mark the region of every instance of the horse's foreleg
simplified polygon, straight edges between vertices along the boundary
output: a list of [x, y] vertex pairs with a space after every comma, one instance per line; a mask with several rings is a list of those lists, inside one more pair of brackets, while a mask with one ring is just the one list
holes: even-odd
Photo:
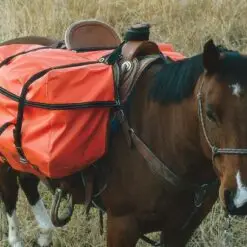
[[108, 227], [107, 236], [107, 246], [110, 247], [135, 247], [139, 238], [139, 232], [138, 225], [135, 219], [131, 216], [118, 217], [114, 217], [108, 214], [107, 219], [107, 229]]
[[39, 246], [44, 247], [50, 246], [52, 243], [52, 231], [54, 227], [49, 216], [42, 200], [40, 197], [38, 190], [38, 186], [39, 180], [38, 178], [32, 175], [23, 175], [25, 176], [20, 176], [20, 184], [28, 200], [29, 204], [30, 204], [36, 220], [39, 226], [40, 230], [40, 235], [37, 242]]
[[4, 203], [7, 215], [8, 225], [9, 230], [8, 231], [8, 239], [10, 246], [15, 247], [22, 247], [23, 245], [22, 241], [20, 237], [19, 228], [19, 222], [16, 213], [16, 205], [18, 196], [18, 192], [17, 175], [13, 170], [10, 169], [9, 170], [7, 166], [3, 165], [4, 166], [0, 166], [0, 189], [3, 202]]

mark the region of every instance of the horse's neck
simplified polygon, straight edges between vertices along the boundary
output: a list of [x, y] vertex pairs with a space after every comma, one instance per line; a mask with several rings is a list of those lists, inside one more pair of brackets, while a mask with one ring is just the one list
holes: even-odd
[[142, 81], [137, 82], [136, 89], [131, 106], [130, 119], [131, 117], [131, 125], [137, 133], [151, 149], [154, 153], [177, 173], [181, 175], [186, 175], [194, 177], [196, 170], [201, 172], [205, 167], [205, 172], [208, 170], [212, 170], [208, 163], [209, 163], [203, 153], [200, 143], [200, 137], [196, 104], [195, 100], [191, 97], [178, 104], [163, 105], [149, 100], [148, 95], [150, 85], [154, 77], [154, 73], [158, 70], [158, 66], [153, 72], [147, 73]]

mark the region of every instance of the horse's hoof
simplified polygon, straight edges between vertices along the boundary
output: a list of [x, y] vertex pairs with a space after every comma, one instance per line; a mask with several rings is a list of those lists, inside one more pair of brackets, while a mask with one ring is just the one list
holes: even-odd
[[9, 245], [12, 247], [23, 247], [24, 246], [22, 242], [16, 242], [16, 243]]
[[52, 242], [48, 244], [46, 243], [39, 243], [39, 241], [37, 240], [33, 242], [32, 247], [52, 247], [53, 245], [53, 243]]

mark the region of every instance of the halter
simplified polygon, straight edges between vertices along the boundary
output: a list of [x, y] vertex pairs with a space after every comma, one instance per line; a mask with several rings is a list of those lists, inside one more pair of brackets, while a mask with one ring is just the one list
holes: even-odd
[[205, 122], [203, 116], [202, 97], [202, 90], [204, 83], [204, 79], [202, 79], [202, 82], [199, 89], [199, 93], [197, 94], [198, 104], [198, 110], [199, 120], [200, 120], [204, 136], [207, 143], [211, 150], [212, 154], [212, 161], [214, 161], [215, 156], [218, 155], [222, 154], [225, 155], [247, 155], [247, 149], [229, 148], [222, 148], [218, 147], [212, 143], [207, 134], [207, 131], [205, 126]]

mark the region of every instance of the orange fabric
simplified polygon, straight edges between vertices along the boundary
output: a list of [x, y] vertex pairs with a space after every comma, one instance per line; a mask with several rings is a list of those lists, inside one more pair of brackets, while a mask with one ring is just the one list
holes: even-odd
[[[110, 107], [100, 108], [92, 108], [69, 110], [55, 110], [45, 109], [29, 106], [25, 106], [22, 128], [22, 138], [21, 140], [24, 153], [30, 163], [25, 165], [19, 162], [19, 157], [14, 144], [13, 133], [14, 125], [9, 126], [0, 136], [0, 151], [7, 159], [13, 168], [17, 170], [54, 178], [64, 177], [82, 169], [93, 163], [105, 154], [107, 147], [107, 133], [110, 110]], [[115, 101], [112, 67], [104, 64], [92, 64], [90, 65], [52, 70], [34, 82], [29, 88], [26, 99], [33, 102], [39, 102], [49, 104], [65, 104], [100, 101]], [[50, 67], [96, 60], [112, 51], [113, 50], [77, 53], [68, 50], [52, 49], [45, 49], [18, 56], [12, 60], [9, 64], [5, 65], [0, 68], [0, 86], [15, 95], [20, 96], [23, 86], [31, 76], [40, 71]], [[16, 123], [18, 108], [18, 103], [0, 93], [0, 127], [7, 122]], [[0, 46], [0, 62], [6, 58], [14, 54], [40, 47], [39, 45], [17, 45]], [[185, 58], [182, 54], [175, 52], [171, 44], [158, 43], [159, 47], [162, 53], [167, 56], [176, 61]], [[39, 172], [34, 168], [38, 166]]]
[[169, 57], [173, 60], [176, 61], [184, 59], [186, 57], [183, 54], [176, 52], [175, 51], [172, 45], [173, 44], [165, 43], [159, 43], [157, 44], [160, 50], [164, 55]]
[[[29, 106], [25, 106], [22, 129], [22, 145], [25, 155], [30, 163], [37, 167], [43, 175], [54, 178], [64, 177], [82, 169], [100, 158], [105, 152], [107, 148], [107, 133], [110, 107], [66, 110], [57, 110], [43, 109]], [[84, 66], [53, 70], [36, 80], [29, 88], [26, 99], [33, 102], [39, 102], [52, 104], [89, 102], [100, 101], [115, 101], [114, 83], [112, 70], [111, 66], [103, 64], [93, 64]], [[29, 78], [36, 73], [44, 69], [55, 66], [90, 61], [110, 52], [108, 51], [97, 53], [91, 51], [92, 59], [89, 54], [77, 53], [67, 50], [47, 49], [32, 52], [15, 58], [8, 64], [0, 68], [0, 86], [19, 97], [24, 84]], [[24, 165], [19, 162], [19, 156], [14, 145], [13, 134], [14, 125], [10, 125], [0, 136], [0, 152], [6, 157], [8, 161], [14, 169], [40, 175], [30, 164]], [[0, 126], [7, 122], [16, 123], [17, 111], [18, 103], [0, 93]], [[10, 45], [6, 47], [0, 47], [1, 61], [5, 58], [19, 52], [37, 47], [32, 45]]]

